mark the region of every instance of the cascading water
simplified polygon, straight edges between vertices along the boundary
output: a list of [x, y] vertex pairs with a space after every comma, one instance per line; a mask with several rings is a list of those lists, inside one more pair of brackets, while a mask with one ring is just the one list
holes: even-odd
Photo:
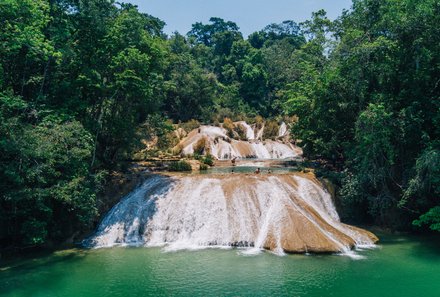
[[331, 197], [312, 176], [295, 174], [262, 175], [237, 174], [233, 175], [192, 175], [168, 177], [159, 175], [148, 178], [143, 185], [127, 196], [109, 212], [100, 225], [96, 234], [87, 241], [87, 245], [95, 247], [103, 247], [121, 244], [130, 244], [150, 246], [164, 246], [169, 250], [204, 248], [211, 246], [221, 247], [240, 246], [256, 249], [269, 249], [279, 252], [346, 252], [357, 245], [373, 245], [377, 238], [370, 232], [346, 225], [341, 223], [333, 203]]
[[243, 121], [234, 123], [236, 126], [240, 125], [245, 129], [246, 135], [245, 140], [241, 139], [240, 140], [231, 138], [226, 129], [219, 127], [204, 125], [192, 131], [180, 141], [177, 147], [184, 155], [192, 155], [195, 151], [195, 147], [199, 147], [201, 143], [204, 145], [204, 153], [210, 153], [215, 159], [224, 160], [235, 158], [243, 159], [247, 158], [268, 159], [279, 159], [296, 158], [302, 155], [301, 149], [293, 145], [284, 139], [288, 134], [287, 125], [282, 123], [278, 132], [278, 136], [277, 140], [263, 140], [264, 125], [259, 131], [253, 124], [252, 126]]
[[287, 133], [287, 127], [286, 123], [282, 122], [279, 128], [278, 137], [282, 137], [286, 135]]
[[139, 187], [130, 193], [125, 197], [109, 211], [100, 224], [94, 236], [84, 241], [85, 246], [108, 247], [119, 244], [124, 245], [141, 245], [144, 241], [143, 235], [145, 224], [153, 214], [156, 208], [155, 203], [157, 198], [162, 196], [171, 189], [173, 183], [171, 179], [167, 177], [159, 175], [155, 175], [150, 177]]
[[254, 140], [255, 138], [255, 134], [254, 130], [249, 124], [244, 121], [240, 121], [236, 123], [239, 124], [243, 126], [246, 130], [246, 136], [247, 140]]

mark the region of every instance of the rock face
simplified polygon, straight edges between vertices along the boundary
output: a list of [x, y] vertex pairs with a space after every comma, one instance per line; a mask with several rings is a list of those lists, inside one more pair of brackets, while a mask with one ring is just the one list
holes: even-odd
[[368, 231], [346, 225], [341, 223], [330, 195], [313, 175], [305, 174], [286, 174], [268, 175], [236, 174], [224, 175], [198, 175], [154, 176], [146, 180], [144, 184], [130, 194], [111, 210], [101, 223], [96, 234], [86, 242], [90, 246], [98, 247], [111, 246], [117, 244], [132, 244], [150, 246], [164, 246], [168, 249], [184, 249], [201, 248], [209, 246], [243, 246], [252, 249], [268, 249], [279, 252], [303, 253], [308, 252], [347, 252], [355, 246], [371, 246], [379, 239]]
[[228, 136], [228, 131], [222, 127], [210, 126], [202, 126], [190, 132], [187, 136], [182, 139], [178, 145], [181, 149], [182, 154], [186, 155], [190, 155], [200, 150], [205, 154], [209, 153], [219, 160], [236, 158], [279, 159], [294, 158], [302, 155], [302, 150], [289, 142], [288, 132], [286, 124], [282, 123], [279, 129], [276, 140], [262, 140], [264, 127], [260, 129], [250, 126], [245, 121], [233, 123], [236, 125], [240, 125], [245, 131], [244, 139], [240, 140], [235, 139]]

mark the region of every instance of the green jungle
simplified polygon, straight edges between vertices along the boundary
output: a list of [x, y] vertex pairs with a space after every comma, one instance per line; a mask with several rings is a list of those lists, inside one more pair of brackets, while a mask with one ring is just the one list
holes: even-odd
[[[270, 24], [245, 38], [236, 23], [213, 16], [207, 23], [195, 23], [185, 36], [176, 32], [168, 37], [163, 31], [165, 22], [151, 15], [140, 12], [136, 6], [104, 0], [1, 0], [0, 5], [0, 237], [1, 253], [16, 249], [59, 246], [69, 240], [77, 241], [93, 229], [109, 206], [105, 207], [104, 193], [114, 172], [126, 172], [133, 162], [177, 156], [183, 160], [174, 165], [174, 170], [187, 170], [188, 165], [175, 149], [177, 143], [171, 132], [177, 127], [189, 131], [203, 124], [224, 125], [241, 120], [256, 124], [265, 121], [275, 132], [281, 120], [290, 122], [290, 132], [302, 149], [306, 160], [317, 168], [315, 174], [327, 177], [335, 186], [342, 220], [354, 224], [380, 227], [384, 230], [439, 234], [440, 224], [440, 2], [436, 0], [357, 0], [335, 20], [330, 20], [324, 10], [316, 11], [306, 22], [298, 23], [290, 19], [278, 24]], [[145, 150], [145, 143], [156, 138], [155, 147]], [[213, 165], [208, 155], [202, 162]]]

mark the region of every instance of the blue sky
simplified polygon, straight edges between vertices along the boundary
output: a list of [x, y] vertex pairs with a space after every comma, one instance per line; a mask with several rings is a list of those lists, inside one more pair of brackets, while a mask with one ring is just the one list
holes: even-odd
[[191, 29], [191, 25], [198, 21], [205, 23], [213, 16], [236, 22], [240, 28], [241, 32], [246, 36], [253, 32], [261, 29], [271, 23], [279, 23], [285, 20], [293, 20], [299, 23], [309, 18], [312, 12], [321, 9], [326, 9], [329, 18], [333, 19], [340, 15], [343, 9], [349, 9], [351, 5], [351, 0], [239, 0], [129, 0], [121, 0], [121, 2], [128, 2], [138, 5], [140, 11], [148, 13], [154, 16], [158, 17], [166, 22], [165, 33], [169, 34], [175, 31], [185, 34]]

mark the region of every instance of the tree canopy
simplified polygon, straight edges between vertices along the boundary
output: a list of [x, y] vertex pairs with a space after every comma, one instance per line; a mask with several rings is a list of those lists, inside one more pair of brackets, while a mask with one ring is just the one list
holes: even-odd
[[32, 245], [64, 240], [77, 231], [89, 228], [97, 217], [98, 196], [107, 171], [120, 167], [142, 145], [140, 141], [153, 135], [165, 135], [170, 128], [169, 122], [215, 122], [221, 117], [256, 117], [274, 118], [294, 115], [298, 120], [292, 128], [292, 134], [303, 149], [306, 157], [330, 165], [337, 177], [344, 209], [344, 219], [373, 223], [394, 228], [429, 228], [438, 232], [440, 199], [440, 140], [440, 4], [439, 0], [403, 1], [354, 0], [352, 7], [335, 20], [328, 19], [324, 10], [313, 13], [310, 19], [300, 24], [291, 20], [269, 25], [244, 39], [236, 23], [213, 16], [207, 24], [196, 22], [185, 36], [177, 32], [168, 37], [163, 31], [164, 21], [138, 10], [136, 6], [107, 0], [4, 0], [0, 5], [0, 157], [0, 242], [18, 245]]

